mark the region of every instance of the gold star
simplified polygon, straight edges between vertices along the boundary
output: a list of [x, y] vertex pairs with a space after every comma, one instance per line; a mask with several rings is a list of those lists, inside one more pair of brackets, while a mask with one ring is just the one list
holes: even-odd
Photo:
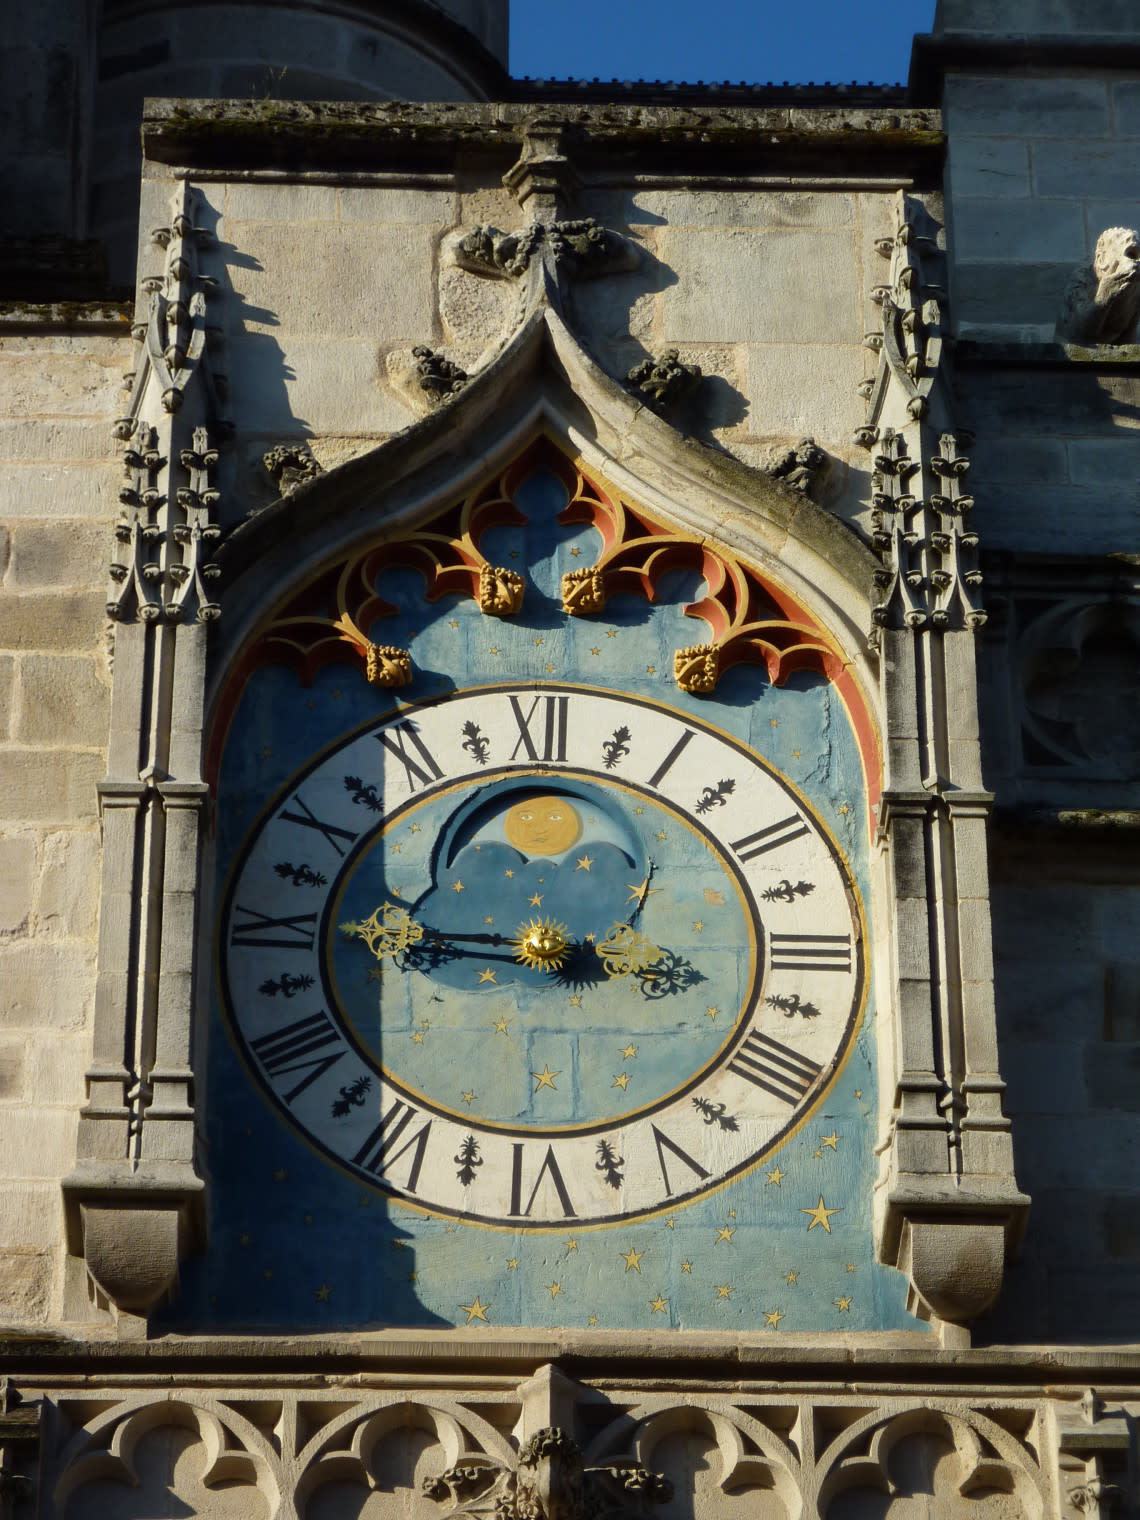
[[769, 1311], [764, 1313], [764, 1318], [766, 1325], [772, 1328], [778, 1328], [780, 1322], [784, 1316], [783, 1312], [778, 1310]]
[[596, 935], [593, 931], [584, 935], [584, 941], [588, 943], [594, 943], [596, 940]]
[[543, 899], [542, 895], [535, 893], [529, 899], [529, 904], [533, 906], [541, 906]]
[[668, 1306], [668, 1300], [659, 1293], [648, 1303], [653, 1313], [666, 1313]]
[[630, 1075], [623, 1071], [614, 1076], [612, 1084], [613, 1088], [618, 1088], [624, 1092], [628, 1089], [630, 1079]]
[[855, 1263], [845, 1263], [845, 1269], [848, 1274], [852, 1274], [856, 1272], [857, 1268]]
[[579, 994], [573, 994], [569, 996], [568, 1001], [569, 1005], [573, 1007], [582, 1007], [582, 996]]
[[644, 814], [645, 810], [644, 806], [640, 805], [634, 807], [635, 816], [636, 815], [640, 816]]
[[618, 629], [609, 629], [606, 634], [607, 638], [616, 638], [618, 635]]
[[412, 1042], [421, 1045], [424, 1043], [425, 1037], [425, 1033], [421, 1030], [417, 1030], [411, 1034]]
[[817, 1148], [811, 1152], [813, 1159], [822, 1159], [823, 1153], [821, 1148]]
[[734, 1290], [732, 1285], [726, 1284], [716, 1285], [714, 1290], [718, 1299], [730, 1299]]
[[847, 816], [851, 811], [850, 805], [846, 802], [843, 802], [838, 808], [838, 813], [842, 816]]
[[484, 924], [489, 926], [494, 924], [494, 920], [493, 915], [485, 915], [483, 919]]
[[693, 1267], [692, 1261], [684, 1260], [680, 1265], [680, 1269], [683, 1274], [691, 1275]]
[[579, 1248], [577, 1240], [572, 1237], [566, 1239], [564, 1243], [564, 1248], [568, 1253], [573, 1252], [578, 1252]]
[[273, 751], [272, 746], [263, 746], [260, 751], [260, 757], [264, 760], [272, 759]]
[[506, 878], [511, 879], [515, 874], [514, 868], [507, 868], [504, 873]]
[[460, 625], [459, 619], [455, 618], [451, 618], [448, 622], [448, 626], [454, 629], [458, 628]]
[[660, 830], [655, 834], [656, 839], [661, 842], [665, 842], [668, 836], [666, 830]]
[[510, 1271], [518, 1270], [519, 1264], [519, 1258], [513, 1257], [506, 1259], [506, 1269]]
[[510, 1023], [509, 1019], [505, 1016], [501, 1016], [492, 1026], [494, 1032], [500, 1033], [506, 1035], [509, 1033]]
[[552, 1300], [561, 1294], [563, 1290], [561, 1284], [554, 1280], [552, 1283], [546, 1286], [546, 1290], [550, 1293]]
[[422, 826], [417, 822], [412, 822], [409, 827], [409, 831], [414, 834], [422, 831]]
[[490, 1305], [482, 1303], [477, 1295], [471, 1304], [460, 1306], [461, 1311], [467, 1315], [467, 1325], [477, 1320], [487, 1323], [487, 1315]]
[[788, 1271], [785, 1275], [784, 1280], [787, 1285], [793, 1286], [798, 1284], [798, 1271], [793, 1269]]
[[769, 719], [769, 724], [772, 729], [775, 729], [779, 727], [779, 719], [774, 718]]
[[553, 674], [556, 668], [553, 664], [549, 662], [545, 664], [544, 669], [546, 673]]
[[391, 845], [393, 853], [401, 854], [403, 848], [401, 843], [396, 842]]
[[601, 651], [600, 647], [596, 646], [592, 646], [589, 651], [592, 656], [600, 656]]
[[330, 1299], [332, 1291], [331, 1286], [326, 1283], [322, 1283], [315, 1291], [314, 1296], [317, 1302], [326, 1302]]
[[664, 1227], [670, 1230], [675, 1230], [676, 1224], [675, 1216], [670, 1215], [663, 1221]]
[[501, 652], [500, 646], [496, 645], [489, 646], [488, 652], [494, 656], [498, 656]]
[[570, 555], [575, 558], [580, 557], [582, 551], [579, 546], [572, 546], [569, 551]]
[[553, 1090], [557, 1090], [554, 1079], [562, 1073], [558, 1071], [551, 1071], [545, 1062], [543, 1072], [532, 1072], [531, 1074], [536, 1083], [535, 1092], [547, 1087]]
[[706, 1016], [711, 1020], [715, 1020], [719, 1013], [719, 1008], [713, 1004], [706, 1007]]
[[799, 749], [793, 749], [791, 753], [793, 758], [797, 760], [801, 758], [803, 752]]
[[734, 1209], [730, 1209], [728, 1212], [728, 1217], [731, 1219], [735, 1219], [737, 1216], [737, 1211]]
[[628, 893], [627, 904], [634, 901], [641, 905], [656, 889], [650, 889], [648, 876], [638, 884], [626, 883]]
[[599, 1322], [599, 1318], [597, 1314], [592, 1314], [587, 1318], [586, 1325], [591, 1328], [597, 1326]]
[[287, 1180], [288, 1174], [284, 1168], [276, 1170], [273, 1174], [273, 1180], [276, 1182], [283, 1182]]
[[476, 1097], [474, 1090], [466, 1090], [460, 1093], [462, 1101], [469, 1107]]
[[834, 1300], [835, 1307], [841, 1312], [849, 1312], [853, 1301], [852, 1296], [841, 1296]]
[[593, 859], [587, 855], [585, 855], [577, 860], [575, 869], [588, 872], [592, 869]]
[[655, 665], [650, 664], [646, 666], [646, 675], [652, 676], [656, 674], [656, 669]]
[[453, 893], [462, 893], [465, 889], [464, 885], [461, 880], [457, 880], [452, 886]]
[[717, 1229], [716, 1237], [714, 1243], [732, 1243], [735, 1231], [735, 1227], [731, 1226], [725, 1226]]
[[535, 647], [541, 647], [544, 643], [544, 638], [540, 635], [533, 638], [533, 643]]
[[856, 1099], [861, 1099], [863, 1096], [863, 1090], [859, 1088], [855, 1088], [853, 1094]]
[[496, 984], [497, 972], [494, 968], [485, 968], [477, 973], [479, 984], [487, 983]]
[[640, 1252], [631, 1247], [627, 1253], [618, 1253], [625, 1263], [625, 1272], [636, 1271], [640, 1274], [641, 1270], [641, 1262], [646, 1254], [644, 1250]]
[[703, 932], [705, 926], [703, 920], [697, 919], [699, 920], [693, 921], [692, 928], [694, 932], [699, 934]]
[[836, 1131], [830, 1135], [821, 1137], [821, 1146], [833, 1150], [837, 1150], [840, 1138], [841, 1138]]
[[636, 1058], [638, 1054], [638, 1046], [631, 1044], [624, 1047], [621, 1053], [623, 1060], [628, 1060]]
[[798, 1210], [809, 1217], [810, 1221], [808, 1228], [809, 1233], [818, 1226], [823, 1228], [826, 1233], [831, 1233], [830, 1218], [833, 1214], [844, 1211], [840, 1209], [827, 1209], [822, 1194], [817, 1204], [814, 1208]]

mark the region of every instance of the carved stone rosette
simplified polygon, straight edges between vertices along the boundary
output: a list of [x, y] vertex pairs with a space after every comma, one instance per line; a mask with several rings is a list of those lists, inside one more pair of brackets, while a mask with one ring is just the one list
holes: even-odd
[[1029, 1201], [1015, 1185], [1009, 1123], [1003, 1112], [993, 1005], [986, 825], [992, 799], [983, 786], [978, 738], [975, 632], [984, 622], [968, 474], [968, 436], [954, 422], [943, 344], [946, 284], [941, 230], [918, 198], [900, 193], [896, 235], [876, 245], [889, 266], [889, 280], [871, 293], [884, 318], [868, 347], [879, 356], [874, 377], [863, 384], [869, 413], [855, 440], [871, 454], [873, 542], [883, 562], [876, 579], [871, 640], [880, 653], [883, 706], [887, 726], [880, 840], [890, 871], [896, 1035], [884, 1079], [894, 1084], [890, 1132], [882, 1154], [886, 1184], [878, 1220], [881, 1257], [910, 1274], [914, 1312], [959, 1325], [985, 1312], [1000, 1290], [1006, 1255], [1018, 1243]]

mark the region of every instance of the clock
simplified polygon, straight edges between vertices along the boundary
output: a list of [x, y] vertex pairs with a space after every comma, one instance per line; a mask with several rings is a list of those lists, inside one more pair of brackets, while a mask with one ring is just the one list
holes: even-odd
[[733, 736], [667, 703], [592, 686], [531, 682], [482, 685], [400, 708], [338, 739], [276, 789], [236, 855], [224, 896], [219, 949], [224, 1012], [249, 1070], [265, 1097], [322, 1157], [369, 1187], [431, 1213], [519, 1231], [631, 1221], [695, 1200], [751, 1169], [786, 1139], [822, 1101], [854, 1040], [865, 998], [864, 936], [859, 895], [840, 848], [800, 791], [762, 756]]

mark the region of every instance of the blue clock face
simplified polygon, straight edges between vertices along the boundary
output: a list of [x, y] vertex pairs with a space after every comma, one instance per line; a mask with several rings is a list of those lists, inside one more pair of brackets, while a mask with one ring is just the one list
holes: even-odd
[[703, 1195], [762, 1160], [822, 1098], [852, 1038], [863, 996], [862, 932], [856, 896], [837, 848], [794, 787], [744, 745], [678, 710], [590, 687], [483, 686], [373, 722], [298, 772], [269, 803], [236, 862], [225, 905], [221, 972], [228, 1010], [250, 1068], [273, 1101], [326, 1157], [381, 1191], [432, 1210], [517, 1230], [633, 1218]]

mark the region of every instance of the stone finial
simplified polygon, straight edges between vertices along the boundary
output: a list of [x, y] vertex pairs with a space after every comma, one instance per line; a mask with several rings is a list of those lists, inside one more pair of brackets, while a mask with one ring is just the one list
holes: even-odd
[[434, 403], [459, 392], [468, 381], [468, 373], [457, 364], [425, 345], [417, 345], [412, 350], [413, 358], [417, 361], [416, 372], [419, 386]]
[[322, 473], [322, 468], [305, 442], [281, 444], [272, 448], [263, 455], [263, 466], [282, 495], [290, 493]]
[[412, 663], [409, 651], [398, 646], [383, 646], [369, 643], [366, 652], [366, 678], [369, 683], [384, 688], [397, 688], [412, 684]]
[[669, 348], [658, 358], [650, 356], [628, 371], [627, 381], [639, 390], [655, 410], [664, 410], [679, 403], [692, 393], [702, 378], [700, 366], [682, 363], [677, 348]]
[[480, 569], [477, 600], [481, 613], [500, 617], [513, 615], [521, 609], [525, 590], [525, 581], [519, 573], [508, 568], [484, 564]]
[[463, 235], [455, 245], [455, 258], [460, 267], [473, 273], [508, 279], [518, 279], [526, 272], [535, 257], [546, 252], [557, 270], [579, 278], [620, 272], [636, 267], [637, 255], [631, 244], [619, 234], [601, 225], [593, 217], [547, 222], [536, 221], [516, 232], [505, 232], [486, 223]]
[[1137, 342], [1140, 317], [1140, 231], [1114, 226], [1100, 233], [1092, 263], [1079, 266], [1070, 277], [1057, 327], [1058, 338], [1080, 345], [1129, 345]]

